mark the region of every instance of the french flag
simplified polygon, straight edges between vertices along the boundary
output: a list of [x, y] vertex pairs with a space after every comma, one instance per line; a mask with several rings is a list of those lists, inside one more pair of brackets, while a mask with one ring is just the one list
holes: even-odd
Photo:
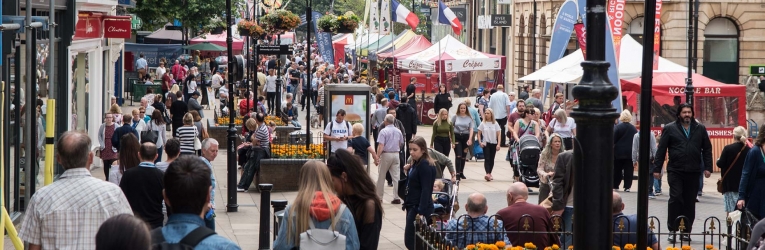
[[460, 35], [462, 27], [462, 25], [453, 11], [449, 8], [440, 0], [439, 0], [438, 5], [439, 12], [438, 13], [438, 22], [444, 24], [452, 26], [453, 30], [456, 35]]
[[414, 31], [419, 23], [419, 18], [413, 13], [404, 6], [395, 0], [391, 0], [391, 5], [393, 13], [392, 17], [393, 21], [409, 25]]

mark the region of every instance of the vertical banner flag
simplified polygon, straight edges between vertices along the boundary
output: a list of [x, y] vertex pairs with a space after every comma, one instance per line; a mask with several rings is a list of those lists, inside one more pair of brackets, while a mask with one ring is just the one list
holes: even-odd
[[607, 72], [608, 78], [612, 85], [617, 88], [618, 92], [617, 98], [611, 102], [613, 106], [620, 114], [622, 111], [622, 94], [620, 81], [618, 77], [618, 70], [616, 52], [614, 44], [613, 33], [612, 35], [610, 22], [606, 22], [606, 31], [605, 50], [606, 60], [610, 65]]
[[583, 55], [583, 57], [586, 61], [586, 30], [583, 23], [578, 23], [574, 25], [574, 26], [578, 43]]
[[[560, 8], [557, 14], [552, 32], [550, 43], [550, 49], [548, 57], [547, 64], [550, 64], [562, 58], [565, 52], [567, 47], [576, 22], [577, 22], [577, 11], [578, 13], [577, 2], [574, 0], [566, 0]], [[545, 82], [543, 93], [547, 95], [551, 84], [550, 82]]]
[[369, 32], [372, 33], [379, 33], [380, 29], [379, 8], [378, 10], [379, 4], [380, 3], [376, 0], [372, 0], [370, 5], [369, 22]]
[[379, 30], [380, 35], [386, 35], [390, 34], [392, 29], [391, 16], [390, 1], [388, 0], [382, 0], [380, 10], [380, 17], [381, 21], [380, 32]]
[[659, 66], [660, 41], [661, 37], [661, 14], [662, 0], [656, 0], [656, 4], [655, 21], [654, 30], [653, 37], [654, 35], [653, 44], [653, 70], [658, 70]]
[[312, 19], [313, 27], [315, 31], [318, 48], [322, 57], [325, 62], [335, 62], [334, 58], [334, 54], [332, 44], [332, 40], [331, 33], [325, 32], [320, 32], [318, 25], [318, 21], [322, 16], [320, 12], [312, 11]]
[[[619, 61], [621, 41], [623, 34], [624, 14], [625, 4], [625, 0], [608, 0], [607, 16], [611, 27], [611, 32], [613, 36], [613, 41], [615, 49], [617, 62]], [[612, 66], [618, 66], [617, 64]]]

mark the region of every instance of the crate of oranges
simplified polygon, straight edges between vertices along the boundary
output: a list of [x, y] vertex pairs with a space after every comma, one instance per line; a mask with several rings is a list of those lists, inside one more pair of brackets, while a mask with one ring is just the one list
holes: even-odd
[[319, 159], [323, 158], [324, 148], [322, 144], [311, 144], [308, 150], [305, 145], [272, 144], [271, 147], [271, 154], [272, 158], [281, 159]]

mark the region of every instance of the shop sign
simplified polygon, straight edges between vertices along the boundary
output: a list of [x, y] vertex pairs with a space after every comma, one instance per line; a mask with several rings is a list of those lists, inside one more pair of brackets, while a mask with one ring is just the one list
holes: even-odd
[[104, 22], [104, 38], [120, 38], [129, 39], [131, 36], [131, 16], [106, 16]]
[[512, 15], [506, 14], [493, 14], [495, 15], [491, 15], [491, 26], [498, 27], [508, 27], [512, 25]]
[[138, 30], [142, 28], [142, 19], [136, 15], [134, 14], [130, 14], [131, 18], [131, 29], [134, 30]]
[[461, 72], [465, 71], [486, 70], [496, 70], [500, 69], [501, 65], [501, 58], [476, 58], [474, 59], [463, 59], [446, 61], [446, 72]]
[[757, 76], [765, 76], [765, 65], [752, 65], [754, 66], [750, 66], [750, 75]]
[[80, 39], [101, 38], [102, 29], [102, 25], [101, 23], [103, 15], [101, 13], [93, 12], [78, 12], [78, 19], [76, 25], [74, 39]]

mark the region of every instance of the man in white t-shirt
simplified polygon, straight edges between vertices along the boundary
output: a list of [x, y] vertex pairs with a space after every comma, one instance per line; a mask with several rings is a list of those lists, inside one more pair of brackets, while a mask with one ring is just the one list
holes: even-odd
[[324, 140], [330, 141], [330, 154], [333, 154], [336, 150], [341, 148], [344, 149], [348, 147], [346, 142], [350, 139], [351, 133], [351, 124], [344, 120], [346, 114], [346, 110], [340, 109], [336, 114], [336, 119], [327, 124], [324, 131]]
[[221, 73], [222, 72], [218, 71], [212, 76], [211, 82], [211, 86], [214, 90], [214, 94], [215, 92], [217, 94], [224, 80], [222, 76], [220, 75]]
[[494, 111], [494, 115], [497, 122], [501, 126], [501, 131], [500, 146], [506, 145], [505, 126], [508, 121], [508, 115], [510, 114], [510, 110], [511, 102], [508, 95], [504, 91], [504, 86], [500, 84], [496, 87], [497, 91], [491, 95], [489, 102], [489, 107]]

